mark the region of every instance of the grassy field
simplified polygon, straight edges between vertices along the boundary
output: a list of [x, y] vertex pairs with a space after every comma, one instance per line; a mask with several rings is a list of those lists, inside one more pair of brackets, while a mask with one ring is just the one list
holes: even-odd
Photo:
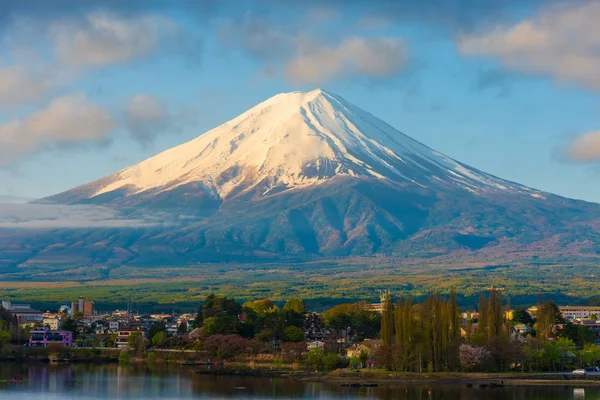
[[389, 290], [396, 295], [423, 296], [432, 291], [446, 293], [453, 289], [457, 291], [462, 307], [475, 306], [480, 291], [485, 291], [492, 286], [503, 288], [513, 305], [536, 303], [539, 295], [553, 299], [560, 304], [575, 304], [600, 293], [600, 281], [597, 267], [570, 265], [542, 264], [485, 266], [481, 265], [446, 268], [378, 264], [371, 259], [349, 264], [254, 265], [219, 264], [194, 266], [183, 268], [143, 268], [125, 267], [113, 268], [104, 279], [74, 279], [67, 274], [61, 280], [57, 274], [50, 275], [51, 281], [24, 281], [16, 277], [4, 277], [0, 284], [0, 299], [29, 302], [41, 308], [56, 309], [59, 304], [72, 301], [79, 296], [95, 301], [98, 309], [125, 307], [130, 297], [134, 307], [145, 310], [150, 307], [154, 310], [193, 310], [210, 293], [232, 296], [241, 301], [252, 299], [269, 298], [277, 302], [296, 296], [305, 299], [312, 308], [318, 310], [340, 303], [362, 300], [377, 301], [381, 290]]

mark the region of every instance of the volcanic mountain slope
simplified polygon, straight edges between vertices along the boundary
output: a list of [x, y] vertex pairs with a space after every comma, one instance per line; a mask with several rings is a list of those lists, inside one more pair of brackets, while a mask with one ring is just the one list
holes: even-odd
[[230, 121], [192, 140], [104, 178], [45, 199], [39, 202], [65, 204], [93, 204], [116, 207], [129, 214], [159, 210], [191, 216], [180, 223], [173, 222], [147, 229], [97, 229], [38, 232], [34, 239], [22, 239], [32, 233], [4, 232], [19, 256], [9, 257], [13, 266], [24, 263], [52, 263], [56, 258], [95, 264], [188, 264], [206, 261], [279, 259], [286, 258], [301, 260], [325, 257], [358, 256], [378, 254], [408, 257], [429, 257], [452, 251], [454, 255], [487, 258], [500, 254], [517, 253], [529, 256], [536, 252], [595, 256], [599, 237], [600, 205], [562, 198], [495, 177], [456, 161], [406, 136], [380, 120], [337, 96], [320, 90], [276, 95]]

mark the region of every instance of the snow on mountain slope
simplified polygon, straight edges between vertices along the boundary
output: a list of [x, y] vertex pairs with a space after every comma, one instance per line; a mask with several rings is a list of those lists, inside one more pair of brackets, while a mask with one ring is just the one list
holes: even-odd
[[458, 187], [477, 194], [492, 191], [516, 191], [538, 196], [543, 194], [520, 185], [505, 181], [464, 165], [408, 137], [372, 115], [349, 103], [340, 97], [317, 89], [309, 92], [293, 92], [276, 95], [228, 122], [188, 142], [170, 149], [110, 176], [89, 184], [94, 189], [87, 197], [93, 197], [119, 190], [131, 195], [150, 191], [154, 194], [173, 189], [189, 183], [198, 183], [209, 193], [218, 198], [224, 199], [233, 194], [260, 187], [260, 195], [265, 196], [271, 193], [319, 184], [339, 176], [349, 176], [382, 179], [402, 183], [410, 183], [425, 187], [448, 185]]

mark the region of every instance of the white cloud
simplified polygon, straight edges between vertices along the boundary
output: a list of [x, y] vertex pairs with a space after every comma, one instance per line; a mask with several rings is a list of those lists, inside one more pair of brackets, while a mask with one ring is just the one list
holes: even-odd
[[596, 162], [600, 161], [600, 131], [591, 131], [578, 136], [573, 139], [566, 150], [566, 155], [569, 160], [579, 162]]
[[113, 128], [113, 122], [109, 113], [101, 107], [88, 101], [83, 93], [55, 98], [46, 107], [31, 114], [23, 119], [10, 122], [0, 126], [0, 167], [8, 165], [31, 153], [56, 145], [67, 145], [104, 140]]
[[24, 66], [9, 66], [11, 67], [0, 68], [0, 108], [14, 108], [29, 103], [38, 101], [51, 87], [48, 81], [41, 75], [30, 71]]
[[[0, 228], [18, 229], [46, 229], [69, 228], [131, 228], [157, 225], [169, 220], [167, 216], [160, 213], [152, 215], [132, 217], [124, 217], [115, 210], [99, 206], [77, 205], [55, 205], [33, 204], [1, 203], [0, 208]], [[170, 217], [171, 221], [176, 221], [178, 218]]]
[[119, 63], [125, 63], [146, 58], [160, 51], [166, 54], [187, 54], [198, 50], [198, 36], [188, 31], [184, 32], [176, 23], [169, 18], [153, 14], [122, 15], [110, 12], [96, 12], [68, 14], [64, 17], [44, 18], [33, 18], [21, 15], [17, 16], [4, 26], [0, 44], [4, 52], [0, 66], [0, 111], [37, 103], [55, 89], [65, 87], [73, 83], [91, 69]]
[[52, 24], [49, 29], [54, 46], [54, 50], [59, 61], [71, 67], [97, 67], [115, 63], [127, 62], [145, 57], [156, 50], [161, 40], [175, 32], [175, 24], [169, 19], [153, 15], [144, 15], [126, 18], [114, 14], [103, 12], [93, 12], [86, 15], [83, 20], [58, 21]]
[[325, 45], [312, 40], [298, 42], [296, 53], [286, 64], [286, 78], [295, 83], [317, 83], [335, 79], [360, 77], [379, 78], [387, 78], [395, 75], [405, 68], [409, 58], [407, 48], [403, 40], [396, 38], [366, 38], [353, 37], [344, 40], [337, 45]]
[[507, 68], [515, 71], [546, 76], [599, 90], [600, 86], [600, 26], [600, 2], [572, 3], [568, 2], [559, 7], [553, 6], [539, 13], [533, 18], [525, 20], [511, 26], [499, 27], [483, 34], [464, 35], [458, 39], [458, 48], [465, 54], [477, 56], [487, 56], [496, 58]]
[[[318, 34], [304, 26], [282, 25], [266, 19], [248, 16], [242, 20], [223, 20], [217, 29], [218, 37], [225, 48], [244, 51], [262, 62], [263, 75], [269, 77], [276, 76], [283, 69], [285, 79], [295, 84], [314, 84], [335, 80], [361, 78], [387, 78], [397, 75], [405, 68], [409, 60], [409, 53], [407, 44], [399, 37], [368, 37], [352, 36], [338, 39], [326, 37], [324, 33]], [[312, 15], [311, 20], [320, 19]]]
[[34, 198], [26, 197], [17, 195], [5, 194], [0, 194], [0, 203], [24, 203], [35, 200]]
[[269, 20], [246, 16], [242, 21], [226, 19], [220, 22], [216, 30], [217, 36], [224, 48], [228, 50], [236, 49], [240, 49], [261, 60], [275, 60], [288, 55], [292, 50], [294, 40], [292, 35], [288, 32], [284, 31], [282, 27], [273, 25]]
[[157, 98], [148, 94], [137, 94], [129, 100], [126, 110], [126, 122], [127, 126], [134, 138], [143, 144], [150, 142], [155, 138], [156, 134], [165, 128], [170, 118], [167, 110], [165, 106], [159, 102]]

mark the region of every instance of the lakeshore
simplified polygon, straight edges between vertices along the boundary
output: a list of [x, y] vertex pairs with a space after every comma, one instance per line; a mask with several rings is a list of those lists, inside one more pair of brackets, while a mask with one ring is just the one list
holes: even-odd
[[215, 376], [225, 376], [255, 378], [278, 378], [300, 382], [318, 382], [343, 386], [345, 384], [370, 385], [374, 384], [382, 386], [405, 383], [481, 385], [500, 384], [507, 386], [538, 385], [556, 385], [600, 386], [600, 375], [574, 375], [569, 372], [538, 373], [522, 372], [515, 373], [445, 372], [422, 373], [414, 372], [395, 372], [379, 369], [352, 371], [346, 368], [340, 368], [330, 371], [312, 369], [305, 365], [294, 363], [283, 363], [278, 360], [253, 359], [244, 361], [216, 361], [207, 362], [203, 354], [191, 351], [181, 351], [157, 350], [143, 357], [132, 357], [124, 361], [119, 357], [121, 351], [117, 349], [103, 348], [73, 349], [71, 356], [60, 356], [50, 353], [47, 348], [31, 349], [24, 348], [19, 357], [5, 358], [0, 361], [17, 366], [26, 365], [81, 365], [116, 364], [120, 366], [176, 368], [187, 374]]
[[574, 375], [569, 372], [559, 373], [454, 373], [450, 372], [432, 373], [395, 373], [383, 370], [366, 372], [349, 372], [342, 369], [324, 372], [317, 372], [285, 369], [277, 370], [266, 368], [254, 368], [227, 365], [219, 369], [207, 369], [193, 372], [205, 375], [222, 375], [260, 377], [271, 377], [288, 378], [296, 381], [334, 383], [338, 384], [353, 383], [364, 385], [374, 384], [383, 385], [412, 382], [429, 383], [442, 383], [483, 385], [498, 384], [507, 386], [530, 385], [581, 385], [600, 386], [600, 376], [586, 376]]
[[[214, 399], [229, 398], [262, 399], [292, 398], [297, 399], [360, 399], [365, 398], [381, 400], [439, 398], [465, 399], [486, 398], [498, 400], [513, 400], [520, 399], [539, 400], [551, 398], [572, 399], [600, 397], [600, 387], [574, 381], [562, 384], [529, 384], [512, 380], [503, 387], [492, 387], [489, 382], [483, 385], [463, 381], [391, 380], [358, 385], [333, 378], [328, 374], [301, 377], [300, 373], [293, 377], [227, 375], [223, 374], [211, 376], [195, 373], [193, 367], [166, 363], [107, 363], [103, 364], [85, 363], [55, 364], [39, 363], [0, 363], [0, 398], [10, 400], [22, 399], [24, 395], [32, 399], [56, 400], [61, 399], [88, 400], [92, 398], [133, 399], [188, 399], [199, 398]], [[16, 375], [23, 380], [11, 381]]]

